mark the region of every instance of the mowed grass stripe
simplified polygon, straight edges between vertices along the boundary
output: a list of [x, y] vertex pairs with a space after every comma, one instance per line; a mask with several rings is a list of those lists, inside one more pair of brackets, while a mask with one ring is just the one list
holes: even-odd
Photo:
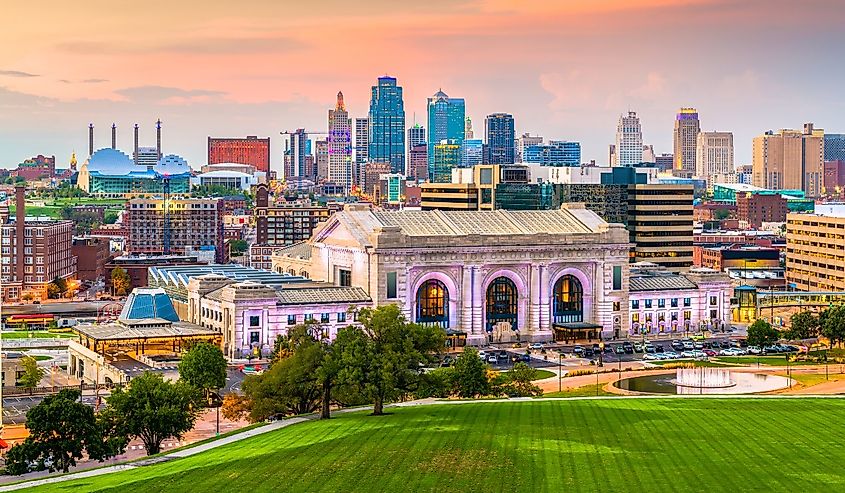
[[391, 416], [375, 417], [360, 413], [342, 415], [325, 422], [313, 421], [284, 428], [191, 457], [94, 478], [45, 486], [37, 491], [130, 491], [137, 493], [171, 491], [259, 492], [280, 491], [391, 491], [482, 492], [499, 491], [728, 491], [836, 491], [845, 489], [845, 473], [839, 465], [845, 460], [845, 448], [837, 446], [845, 437], [845, 400], [817, 399], [620, 399], [597, 401], [542, 401], [424, 406], [390, 409]]

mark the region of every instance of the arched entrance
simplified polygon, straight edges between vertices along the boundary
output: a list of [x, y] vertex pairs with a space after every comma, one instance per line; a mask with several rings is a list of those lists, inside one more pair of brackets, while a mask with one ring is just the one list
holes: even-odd
[[494, 325], [500, 322], [509, 322], [512, 330], [518, 330], [518, 295], [517, 288], [512, 280], [504, 276], [500, 276], [493, 280], [487, 288], [486, 297], [486, 332], [493, 332]]
[[583, 309], [583, 288], [579, 280], [574, 275], [563, 275], [555, 284], [553, 292], [553, 321], [557, 324], [579, 322], [584, 322]]
[[449, 295], [448, 290], [444, 283], [437, 279], [427, 279], [419, 288], [417, 292], [416, 303], [415, 323], [436, 325], [445, 328], [449, 328]]

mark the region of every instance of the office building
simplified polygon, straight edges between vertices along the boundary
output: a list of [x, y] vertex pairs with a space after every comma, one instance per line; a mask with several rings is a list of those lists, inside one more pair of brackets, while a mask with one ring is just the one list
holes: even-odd
[[782, 195], [778, 193], [770, 191], [763, 191], [761, 192], [752, 192], [736, 193], [736, 200], [737, 212], [736, 217], [740, 222], [741, 227], [752, 229], [760, 229], [764, 223], [781, 223], [785, 222], [788, 211], [788, 203], [786, 198]]
[[352, 122], [346, 110], [342, 92], [338, 92], [335, 110], [328, 111], [328, 132], [327, 141], [328, 165], [327, 176], [330, 181], [349, 191], [354, 184], [353, 173], [352, 139], [351, 135], [352, 129]]
[[365, 176], [362, 186], [364, 194], [370, 198], [375, 198], [380, 192], [380, 182], [383, 175], [391, 174], [392, 167], [391, 167], [390, 163], [382, 162], [371, 162], [366, 164]]
[[318, 140], [314, 142], [314, 154], [313, 158], [314, 166], [314, 175], [316, 181], [321, 181], [329, 178], [329, 146], [327, 140]]
[[693, 235], [693, 187], [688, 185], [642, 184], [628, 186], [628, 200], [629, 216], [627, 224], [630, 234], [630, 240], [634, 245], [631, 258], [632, 262], [651, 262], [675, 270], [687, 268], [692, 265]]
[[654, 160], [655, 167], [661, 172], [668, 172], [672, 170], [674, 166], [674, 156], [675, 155], [671, 154], [664, 153], [659, 155], [655, 155]]
[[289, 138], [286, 142], [286, 146], [284, 162], [284, 178], [287, 182], [302, 180], [312, 180], [315, 178], [312, 169], [308, 165], [306, 158], [310, 153], [308, 149], [308, 136], [304, 129], [298, 129], [289, 134]]
[[440, 89], [437, 93], [427, 99], [429, 160], [430, 166], [434, 165], [433, 161], [435, 153], [433, 147], [446, 139], [458, 145], [462, 145], [465, 137], [465, 103], [463, 98], [451, 98]]
[[673, 171], [676, 176], [687, 177], [692, 177], [696, 172], [696, 159], [697, 141], [700, 130], [700, 124], [696, 108], [681, 108], [676, 115], [674, 126], [674, 148], [675, 166]]
[[402, 87], [397, 85], [396, 78], [388, 76], [378, 77], [377, 85], [372, 86], [369, 114], [369, 139], [368, 162], [390, 162], [392, 172], [401, 173], [405, 171], [405, 116]]
[[824, 130], [814, 128], [812, 122], [804, 125], [803, 131], [783, 129], [777, 132], [769, 131], [762, 135], [755, 137], [753, 141], [752, 164], [752, 181], [755, 186], [776, 190], [787, 189], [799, 189], [804, 191], [808, 197], [821, 197], [824, 175]]
[[484, 145], [482, 139], [464, 139], [462, 148], [461, 167], [472, 167], [483, 163], [484, 155]]
[[845, 134], [824, 134], [824, 161], [845, 161]]
[[43, 217], [26, 217], [25, 188], [19, 185], [15, 189], [15, 217], [9, 217], [7, 207], [2, 215], [4, 222], [0, 224], [2, 241], [0, 256], [2, 260], [2, 294], [0, 301], [7, 302], [28, 299], [41, 300], [47, 298], [47, 284], [58, 278], [69, 280], [75, 279], [77, 268], [77, 260], [71, 250], [74, 225], [72, 221], [58, 221]]
[[485, 132], [487, 143], [487, 152], [488, 158], [485, 164], [515, 164], [514, 148], [513, 144], [515, 140], [514, 119], [512, 115], [505, 113], [495, 113], [487, 116], [485, 120]]
[[354, 179], [356, 184], [359, 185], [363, 182], [363, 175], [368, 158], [369, 136], [369, 118], [355, 118], [355, 158]]
[[226, 263], [228, 256], [224, 247], [223, 224], [224, 207], [221, 198], [172, 198], [166, 201], [159, 197], [145, 199], [137, 198], [128, 201], [124, 218], [129, 234], [126, 245], [128, 254], [172, 254], [183, 255], [198, 251], [213, 253], [215, 263]]
[[524, 133], [516, 139], [515, 148], [515, 162], [523, 162], [526, 148], [531, 146], [543, 144], [544, 140], [543, 136], [531, 136], [530, 133]]
[[581, 147], [579, 142], [560, 141], [556, 140], [550, 140], [548, 144], [540, 144], [528, 146], [524, 151], [522, 162], [527, 163], [534, 163], [546, 166], [579, 166], [581, 163]]
[[428, 171], [428, 148], [427, 144], [423, 143], [415, 146], [410, 149], [408, 160], [409, 162], [409, 167], [407, 175], [409, 179], [414, 179], [420, 182], [428, 180], [429, 176]]
[[71, 252], [72, 256], [76, 257], [77, 267], [76, 278], [82, 281], [96, 281], [105, 279], [105, 267], [111, 257], [110, 248], [110, 243], [107, 238], [86, 236], [87, 237], [72, 237]]
[[450, 183], [452, 175], [452, 169], [460, 166], [461, 158], [461, 144], [454, 140], [443, 140], [434, 145], [428, 144], [433, 154], [429, 159], [428, 179], [433, 183]]
[[824, 162], [824, 192], [828, 195], [840, 195], [844, 187], [845, 189], [845, 160], [833, 160]]
[[426, 128], [419, 124], [415, 124], [408, 129], [408, 146], [409, 152], [411, 148], [417, 145], [426, 143]]
[[616, 141], [611, 152], [611, 166], [631, 166], [636, 165], [642, 162], [643, 146], [642, 132], [640, 120], [635, 111], [630, 111], [625, 115], [620, 115], [617, 126]]
[[731, 132], [700, 132], [698, 134], [695, 155], [695, 176], [707, 179], [708, 185], [714, 182], [713, 178], [718, 175], [729, 175], [734, 173], [734, 158], [733, 135]]
[[643, 154], [642, 163], [656, 164], [656, 157], [654, 151], [653, 145], [643, 145]]
[[208, 137], [208, 164], [229, 163], [245, 164], [253, 166], [259, 171], [270, 173], [270, 138], [259, 138], [255, 136], [248, 136], [244, 138], [216, 138]]
[[786, 230], [786, 269], [787, 283], [802, 291], [845, 291], [845, 273], [842, 268], [845, 263], [845, 204], [818, 204], [815, 213], [791, 213], [787, 215]]
[[43, 179], [50, 179], [56, 177], [55, 156], [48, 157], [39, 155], [25, 160], [21, 163], [11, 172], [11, 176], [20, 177], [28, 181], [35, 181]]
[[474, 139], [474, 132], [472, 123], [471, 119], [468, 115], [465, 119], [465, 127], [464, 138], [467, 139]]

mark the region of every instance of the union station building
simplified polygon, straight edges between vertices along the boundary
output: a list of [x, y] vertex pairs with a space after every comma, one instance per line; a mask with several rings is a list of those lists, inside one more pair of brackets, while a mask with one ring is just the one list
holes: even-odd
[[348, 205], [319, 226], [308, 241], [280, 249], [273, 254], [273, 269], [280, 273], [306, 274], [311, 280], [364, 289], [375, 304], [399, 304], [409, 321], [442, 326], [455, 344], [478, 344], [516, 340], [538, 341], [625, 337], [628, 328], [629, 232], [620, 224], [609, 224], [580, 204], [568, 204], [559, 210], [517, 211], [374, 211], [363, 205]]

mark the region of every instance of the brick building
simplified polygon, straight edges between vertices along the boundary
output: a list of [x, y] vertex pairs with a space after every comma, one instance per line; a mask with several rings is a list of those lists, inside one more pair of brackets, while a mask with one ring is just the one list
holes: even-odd
[[776, 193], [760, 193], [747, 192], [743, 193], [737, 193], [736, 198], [737, 210], [736, 217], [741, 222], [746, 222], [751, 229], [758, 229], [766, 222], [785, 222], [787, 213], [789, 212], [787, 205], [787, 199], [780, 194]]
[[839, 195], [844, 187], [845, 189], [845, 160], [833, 160], [824, 162], [824, 189], [826, 194], [831, 195]]
[[178, 198], [168, 200], [169, 218], [169, 250], [165, 244], [165, 201], [159, 197], [150, 199], [132, 199], [127, 204], [125, 223], [129, 232], [126, 249], [129, 254], [172, 254], [183, 255], [195, 250], [207, 250], [214, 249], [214, 260], [218, 263], [225, 263], [228, 257], [224, 243], [223, 224], [224, 207], [221, 198]]
[[248, 136], [244, 138], [216, 138], [208, 137], [208, 164], [229, 163], [244, 164], [254, 166], [257, 171], [270, 172], [270, 138], [261, 139], [256, 136]]
[[105, 277], [105, 266], [110, 259], [110, 255], [109, 240], [105, 238], [87, 236], [89, 237], [74, 237], [72, 240], [71, 252], [77, 259], [77, 278], [81, 280], [96, 281]]
[[158, 255], [154, 256], [138, 255], [126, 255], [111, 259], [105, 266], [106, 289], [110, 292], [111, 288], [111, 273], [113, 269], [120, 267], [126, 271], [130, 279], [130, 291], [135, 288], [148, 286], [148, 275], [150, 267], [178, 266], [205, 265], [205, 262], [199, 261], [197, 256], [185, 255]]
[[39, 155], [26, 160], [19, 164], [17, 168], [12, 171], [12, 175], [23, 178], [28, 181], [35, 181], [44, 178], [53, 178], [55, 175], [55, 156], [48, 157]]
[[25, 188], [21, 186], [15, 188], [15, 198], [16, 208], [14, 220], [6, 214], [7, 219], [2, 226], [0, 237], [2, 264], [2, 301], [20, 300], [26, 295], [36, 299], [46, 298], [46, 285], [56, 278], [75, 279], [77, 269], [76, 258], [72, 253], [71, 247], [74, 225], [73, 221], [61, 221], [27, 218], [25, 210]]

